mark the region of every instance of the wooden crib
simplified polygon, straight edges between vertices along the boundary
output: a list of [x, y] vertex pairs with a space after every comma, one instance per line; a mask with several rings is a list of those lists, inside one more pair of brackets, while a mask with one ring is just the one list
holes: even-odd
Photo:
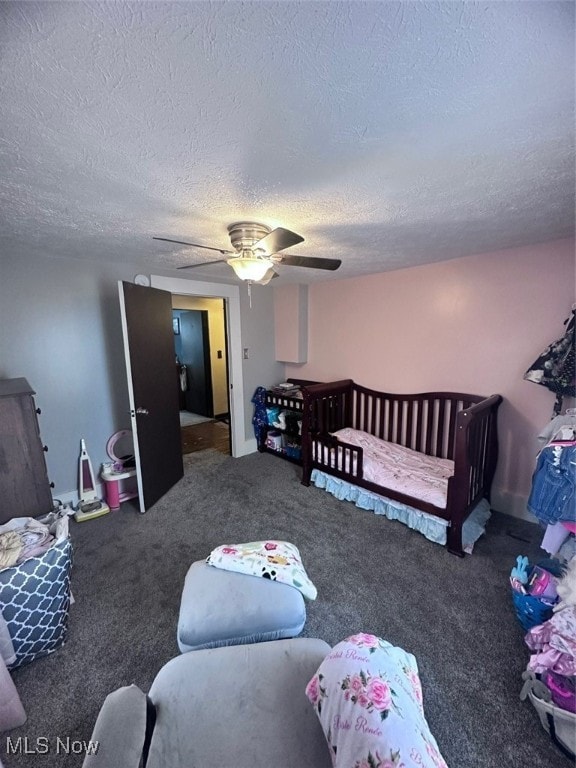
[[[312, 471], [316, 469], [377, 494], [448, 521], [447, 548], [452, 553], [463, 557], [462, 525], [472, 509], [483, 498], [489, 498], [498, 455], [497, 426], [497, 410], [503, 398], [498, 394], [486, 398], [476, 395], [448, 392], [439, 392], [404, 395], [374, 391], [348, 380], [308, 386], [303, 390], [304, 406], [302, 437], [303, 485], [310, 485]], [[447, 501], [443, 508], [363, 479], [363, 448], [342, 442], [330, 433], [349, 427], [427, 455], [452, 460], [454, 464], [454, 474], [448, 478]]]

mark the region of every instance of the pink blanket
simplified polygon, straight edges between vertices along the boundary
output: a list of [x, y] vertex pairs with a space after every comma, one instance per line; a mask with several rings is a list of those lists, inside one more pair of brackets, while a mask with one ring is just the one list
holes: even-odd
[[[382, 440], [368, 433], [350, 428], [345, 428], [332, 434], [343, 442], [363, 448], [363, 479], [384, 487], [432, 504], [442, 509], [446, 508], [448, 478], [454, 474], [454, 461], [430, 456], [393, 443]], [[350, 472], [350, 467], [346, 465], [345, 470]]]

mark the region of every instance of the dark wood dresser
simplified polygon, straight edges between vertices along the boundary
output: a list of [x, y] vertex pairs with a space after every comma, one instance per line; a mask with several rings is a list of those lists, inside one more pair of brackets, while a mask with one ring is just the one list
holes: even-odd
[[50, 512], [54, 507], [44, 454], [47, 448], [42, 444], [37, 415], [41, 412], [36, 407], [33, 396], [34, 392], [25, 378], [0, 379], [0, 525], [15, 517], [36, 517]]

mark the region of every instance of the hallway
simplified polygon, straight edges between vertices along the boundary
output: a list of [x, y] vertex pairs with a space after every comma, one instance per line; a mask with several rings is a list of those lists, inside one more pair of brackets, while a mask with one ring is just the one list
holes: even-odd
[[181, 427], [182, 451], [183, 455], [209, 448], [213, 448], [218, 451], [230, 456], [230, 425], [222, 421], [211, 420], [197, 424]]

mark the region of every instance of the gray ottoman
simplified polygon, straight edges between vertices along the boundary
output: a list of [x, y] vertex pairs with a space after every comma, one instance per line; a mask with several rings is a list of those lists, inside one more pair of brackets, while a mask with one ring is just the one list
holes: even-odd
[[227, 571], [208, 565], [203, 561], [197, 561], [191, 565], [186, 576], [181, 601], [177, 639], [180, 652], [296, 637], [303, 629], [306, 618], [306, 610], [303, 596], [295, 587], [263, 578]]

